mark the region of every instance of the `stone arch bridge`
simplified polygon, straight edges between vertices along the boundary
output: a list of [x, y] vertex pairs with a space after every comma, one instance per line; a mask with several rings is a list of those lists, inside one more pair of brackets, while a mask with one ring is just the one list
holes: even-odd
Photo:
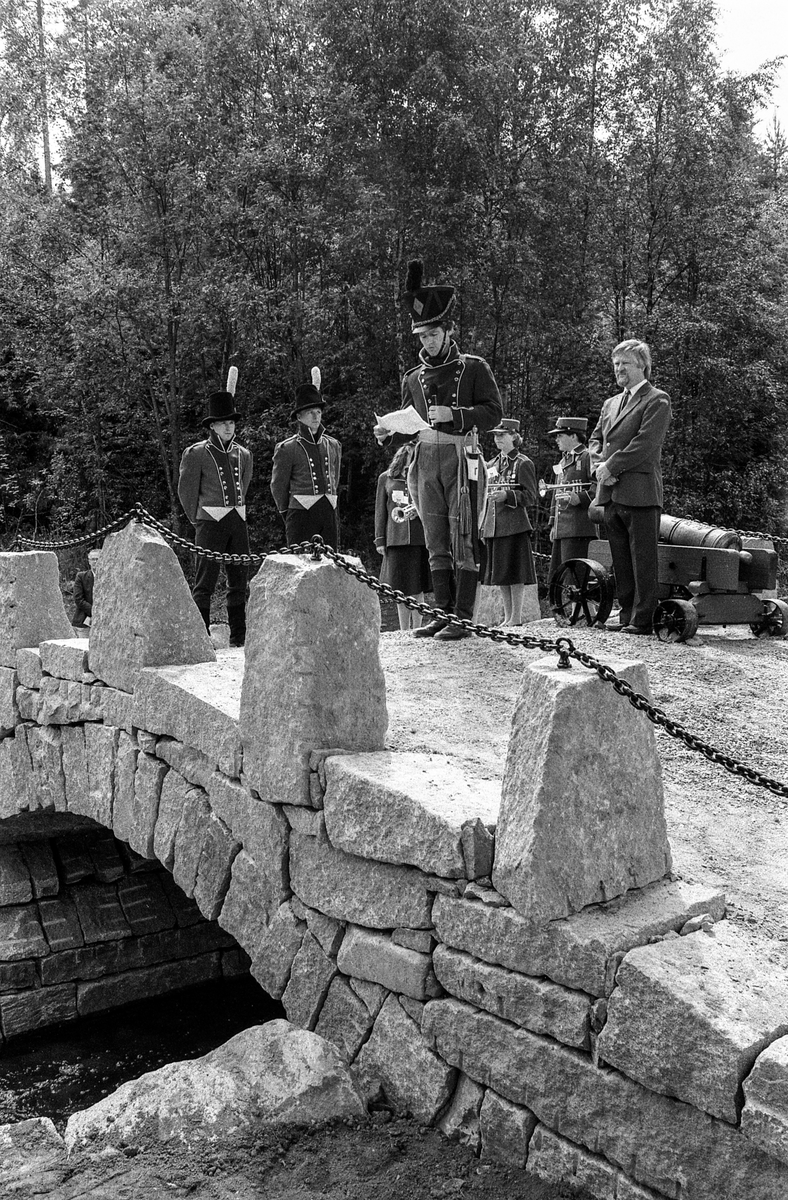
[[[599, 678], [543, 660], [525, 668], [501, 785], [466, 779], [451, 759], [387, 751], [385, 682], [378, 653], [379, 608], [376, 597], [334, 563], [271, 555], [252, 582], [246, 651], [214, 651], [173, 553], [159, 535], [133, 523], [104, 544], [89, 639], [75, 639], [63, 607], [53, 553], [0, 554], [0, 1031], [12, 1037], [23, 1009], [42, 1023], [123, 999], [124, 958], [138, 945], [104, 921], [95, 953], [68, 956], [68, 906], [47, 905], [49, 871], [37, 846], [76, 827], [108, 832], [140, 862], [171, 874], [170, 904], [187, 896], [214, 931], [191, 941], [186, 920], [164, 941], [152, 988], [182, 985], [198, 957], [219, 971], [240, 969], [229, 935], [249, 956], [252, 974], [293, 1020], [336, 1043], [365, 1090], [493, 1157], [581, 1187], [603, 1200], [777, 1200], [788, 1195], [788, 987], [769, 963], [753, 963], [724, 918], [724, 896], [672, 877], [658, 755], [649, 723]], [[140, 878], [117, 902], [128, 923], [148, 909]], [[615, 664], [638, 690], [649, 692], [642, 664]], [[76, 913], [84, 939], [90, 904]], [[163, 937], [138, 921], [140, 938]], [[64, 981], [66, 961], [79, 964]]]

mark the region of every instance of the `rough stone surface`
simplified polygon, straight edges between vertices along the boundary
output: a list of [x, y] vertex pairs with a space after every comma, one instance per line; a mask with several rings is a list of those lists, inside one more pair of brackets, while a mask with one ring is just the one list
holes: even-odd
[[172, 870], [177, 835], [185, 807], [192, 795], [201, 796], [206, 795], [187, 781], [177, 770], [171, 769], [167, 773], [162, 782], [153, 839], [153, 849], [156, 859], [169, 870]]
[[241, 729], [244, 747], [244, 768], [251, 784], [264, 800], [310, 806], [309, 752], [321, 746], [340, 746], [350, 751], [382, 750], [388, 720], [385, 698], [385, 682], [378, 651], [380, 616], [376, 595], [333, 563], [292, 556], [267, 557], [252, 583], [247, 612], [246, 663], [241, 700]]
[[241, 851], [232, 862], [230, 882], [218, 920], [220, 925], [232, 935], [250, 956], [254, 956], [262, 942], [272, 920], [286, 896], [272, 884], [268, 876], [245, 851]]
[[206, 782], [212, 810], [230, 830], [233, 836], [251, 856], [268, 877], [273, 887], [284, 896], [289, 890], [289, 866], [288, 861], [289, 827], [281, 808], [256, 799], [246, 787], [215, 770]]
[[290, 976], [293, 962], [300, 948], [307, 930], [305, 923], [297, 919], [289, 903], [280, 906], [257, 945], [256, 953], [252, 956], [251, 973], [269, 995], [281, 1000]]
[[25, 707], [23, 701], [24, 689], [19, 689], [20, 714], [26, 719], [32, 719], [42, 724], [74, 724], [89, 721], [100, 721], [103, 717], [103, 710], [93, 702], [99, 690], [87, 683], [63, 679], [59, 679], [43, 675], [39, 692], [30, 694], [36, 699], [29, 712], [21, 710]]
[[0, 997], [0, 1023], [4, 1037], [9, 1038], [40, 1028], [73, 1020], [77, 1017], [76, 996], [76, 986], [73, 982], [58, 986], [41, 988], [31, 992], [13, 993]]
[[15, 844], [0, 845], [0, 907], [24, 904], [33, 899], [33, 885], [27, 865], [19, 847]]
[[344, 974], [380, 984], [389, 990], [420, 1000], [425, 1000], [441, 993], [433, 972], [431, 957], [396, 944], [390, 938], [356, 926], [349, 926], [338, 954], [338, 967]]
[[652, 1190], [640, 1187], [600, 1156], [592, 1154], [540, 1125], [536, 1129], [530, 1142], [526, 1170], [546, 1182], [556, 1184], [567, 1184], [598, 1200], [661, 1200]]
[[66, 801], [65, 780], [63, 772], [61, 737], [61, 729], [46, 727], [29, 727], [26, 732], [27, 745], [30, 757], [32, 772], [32, 786], [28, 791], [28, 798], [33, 800], [31, 807], [65, 812], [67, 808]]
[[383, 752], [329, 757], [325, 764], [327, 783], [324, 799], [326, 828], [331, 844], [345, 851], [385, 862], [407, 864], [447, 877], [463, 877], [467, 873], [462, 840], [463, 829], [477, 820], [495, 825], [501, 795], [497, 781], [469, 780], [453, 760], [441, 755]]
[[53, 638], [69, 638], [74, 632], [65, 610], [59, 585], [59, 569], [56, 553], [49, 551], [33, 551], [24, 553], [0, 552], [0, 666], [15, 667], [17, 651], [23, 647], [38, 647], [42, 641]]
[[507, 969], [484, 963], [463, 952], [439, 944], [433, 956], [434, 969], [439, 983], [452, 995], [525, 1028], [550, 1036], [565, 1044], [583, 1049], [588, 1047], [591, 998], [587, 994], [565, 988], [546, 980], [525, 976]]
[[738, 1123], [741, 1085], [759, 1054], [770, 1042], [788, 1033], [788, 988], [784, 971], [767, 963], [753, 961], [751, 945], [725, 921], [714, 926], [714, 934], [699, 932], [630, 951], [618, 970], [616, 986], [608, 1002], [607, 1021], [598, 1041], [598, 1054], [602, 1059], [653, 1090], [673, 1096], [734, 1124]]
[[21, 844], [20, 849], [30, 874], [33, 897], [37, 900], [43, 898], [57, 896], [59, 889], [59, 881], [57, 869], [49, 842], [26, 842]]
[[205, 1140], [221, 1142], [246, 1130], [253, 1132], [260, 1122], [309, 1125], [312, 1121], [364, 1115], [364, 1104], [336, 1049], [311, 1032], [295, 1029], [286, 1021], [278, 1020], [247, 1029], [201, 1059], [170, 1064], [122, 1086], [113, 1095], [68, 1119], [65, 1136], [66, 1147], [113, 1145], [141, 1146], [154, 1138], [163, 1142], [178, 1140], [187, 1144]]
[[290, 839], [290, 874], [292, 890], [304, 903], [333, 917], [374, 928], [389, 929], [402, 925], [418, 929], [431, 927], [432, 896], [426, 890], [426, 877], [414, 868], [398, 868], [393, 865], [373, 862], [336, 850], [314, 838], [293, 833]]
[[135, 726], [157, 734], [167, 734], [202, 754], [229, 777], [236, 778], [240, 775], [242, 762], [238, 722], [243, 656], [234, 651], [220, 652], [217, 661], [147, 670], [139, 674], [135, 691], [133, 714]]
[[194, 897], [203, 915], [209, 920], [214, 920], [219, 915], [230, 882], [232, 862], [240, 850], [240, 846], [226, 826], [215, 814], [211, 813], [209, 820], [203, 830], [202, 846], [198, 862], [194, 890]]
[[617, 963], [616, 954], [643, 944], [672, 930], [677, 931], [694, 912], [712, 911], [721, 918], [725, 910], [725, 895], [705, 887], [678, 882], [661, 882], [604, 905], [594, 906], [566, 920], [555, 921], [546, 926], [534, 927], [512, 908], [491, 907], [479, 901], [438, 896], [432, 913], [440, 940], [475, 957], [532, 976], [546, 976], [554, 981], [596, 996], [608, 995], [613, 986], [613, 968]]
[[760, 1054], [744, 1084], [745, 1101], [741, 1121], [742, 1132], [753, 1142], [769, 1154], [788, 1164], [788, 1036], [776, 1040]]
[[116, 760], [121, 730], [110, 725], [87, 724], [84, 729], [88, 791], [87, 814], [107, 829], [111, 829]]
[[391, 995], [382, 1006], [369, 1039], [362, 1048], [354, 1065], [354, 1073], [366, 1097], [374, 1097], [381, 1087], [387, 1099], [398, 1109], [411, 1112], [420, 1121], [432, 1124], [451, 1097], [457, 1073], [431, 1049], [418, 1026], [403, 1010], [395, 996]]
[[166, 765], [151, 755], [140, 753], [137, 758], [136, 769], [134, 780], [134, 797], [129, 830], [128, 842], [134, 851], [144, 858], [154, 858], [154, 836], [162, 785], [166, 773], [169, 769]]
[[82, 682], [91, 682], [84, 676], [89, 675], [88, 656], [89, 642], [87, 637], [77, 637], [73, 637], [43, 641], [39, 647], [41, 668], [47, 674], [61, 679]]
[[204, 793], [199, 789], [192, 789], [185, 802], [175, 838], [172, 873], [174, 881], [187, 897], [194, 897], [199, 862], [208, 825], [211, 819], [211, 810]]
[[113, 830], [117, 838], [125, 843], [129, 843], [134, 819], [134, 794], [138, 755], [137, 743], [126, 731], [122, 731], [119, 736], [113, 784]]
[[25, 1195], [32, 1182], [39, 1196], [56, 1196], [55, 1188], [61, 1183], [67, 1155], [65, 1144], [50, 1118], [31, 1118], [17, 1123], [0, 1126], [0, 1195], [8, 1197]]
[[38, 689], [41, 683], [42, 671], [40, 651], [38, 647], [26, 647], [18, 649], [16, 657], [16, 666], [19, 683], [28, 689]]
[[460, 1074], [449, 1106], [438, 1122], [438, 1127], [444, 1135], [470, 1147], [475, 1153], [479, 1152], [481, 1146], [480, 1111], [485, 1089], [464, 1074]]
[[344, 978], [336, 975], [332, 980], [314, 1031], [335, 1045], [346, 1062], [353, 1061], [373, 1024], [374, 1016]]
[[[590, 904], [607, 901], [633, 888], [640, 888], [664, 877], [672, 866], [664, 813], [662, 775], [653, 726], [607, 683], [585, 670], [559, 671], [553, 658], [527, 665], [514, 713], [503, 783], [492, 880], [497, 890], [531, 921], [542, 922], [570, 915]], [[650, 696], [647, 672], [643, 664], [621, 661], [610, 664], [617, 674], [645, 696]]]
[[0, 729], [11, 730], [19, 723], [20, 716], [16, 698], [16, 689], [18, 682], [18, 676], [16, 670], [11, 668], [0, 667]]
[[89, 655], [89, 669], [99, 680], [128, 692], [134, 692], [138, 674], [142, 668], [168, 665], [213, 662], [216, 656], [209, 636], [191, 595], [177, 557], [161, 536], [137, 522], [133, 522], [105, 541], [99, 570], [96, 575]]
[[5, 962], [10, 962], [40, 957], [49, 953], [49, 948], [34, 908], [23, 905], [0, 908], [0, 945], [2, 945], [2, 957]]
[[512, 1103], [489, 1088], [485, 1090], [480, 1112], [480, 1128], [483, 1159], [510, 1164], [519, 1167], [524, 1166], [528, 1155], [530, 1141], [536, 1125], [536, 1118], [526, 1107]]
[[337, 970], [336, 964], [327, 956], [314, 936], [307, 932], [293, 961], [289, 979], [281, 1000], [289, 1020], [301, 1028], [314, 1029], [324, 1000]]
[[77, 988], [77, 1010], [80, 1017], [94, 1013], [117, 1008], [126, 1003], [159, 995], [165, 995], [179, 988], [193, 986], [220, 978], [221, 972], [219, 953], [204, 953], [184, 961], [167, 962], [151, 967], [143, 967], [131, 972], [124, 970], [121, 974], [78, 983]]
[[514, 1103], [529, 1108], [544, 1125], [603, 1157], [644, 1185], [673, 1200], [719, 1200], [723, 1197], [747, 1196], [748, 1200], [771, 1200], [788, 1193], [788, 1166], [758, 1150], [736, 1129], [688, 1105], [655, 1093], [613, 1070], [596, 1067], [586, 1055], [474, 1009], [455, 999], [439, 999], [426, 1004], [423, 1031], [441, 1058]]

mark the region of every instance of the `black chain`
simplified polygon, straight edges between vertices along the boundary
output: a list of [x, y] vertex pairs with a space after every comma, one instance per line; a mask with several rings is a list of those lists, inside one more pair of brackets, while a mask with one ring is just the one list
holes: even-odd
[[738, 535], [742, 537], [754, 538], [764, 540], [771, 540], [779, 551], [779, 546], [788, 546], [788, 538], [762, 532], [746, 530], [734, 530]]
[[[448, 620], [478, 636], [499, 643], [557, 653], [559, 669], [571, 668], [570, 658], [595, 672], [655, 725], [664, 729], [668, 734], [729, 772], [788, 800], [788, 785], [770, 778], [726, 754], [692, 734], [617, 675], [611, 668], [575, 646], [570, 638], [546, 639], [475, 624], [472, 620], [459, 618], [390, 587], [325, 544], [319, 536], [297, 544], [258, 554], [228, 554], [204, 549], [173, 532], [139, 504], [101, 530], [77, 539], [61, 542], [40, 542], [18, 536], [14, 544], [34, 548], [57, 549], [89, 543], [118, 528], [131, 517], [152, 527], [168, 540], [192, 553], [218, 561], [258, 567], [271, 554], [311, 554], [318, 560], [323, 554], [348, 573], [382, 596], [432, 618]], [[742, 536], [760, 537], [765, 535], [744, 531], [735, 531]], [[772, 537], [772, 541], [788, 544], [788, 539]], [[536, 553], [535, 558], [548, 560], [549, 556]]]
[[129, 510], [103, 528], [76, 538], [60, 541], [44, 541], [27, 538], [17, 533], [12, 544], [12, 548], [20, 547], [30, 549], [36, 549], [53, 550], [71, 548], [95, 542], [107, 534], [120, 528], [130, 520], [136, 517], [139, 506], [135, 505], [133, 509]]

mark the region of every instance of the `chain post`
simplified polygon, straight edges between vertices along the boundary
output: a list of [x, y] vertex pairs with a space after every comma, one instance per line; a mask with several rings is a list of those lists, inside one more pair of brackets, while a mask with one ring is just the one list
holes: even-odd
[[574, 648], [573, 644], [569, 639], [561, 638], [556, 641], [556, 647], [559, 657], [557, 665], [557, 669], [564, 670], [571, 669], [570, 653]]
[[311, 539], [311, 556], [314, 561], [320, 561], [325, 547], [325, 543], [320, 535], [313, 535]]

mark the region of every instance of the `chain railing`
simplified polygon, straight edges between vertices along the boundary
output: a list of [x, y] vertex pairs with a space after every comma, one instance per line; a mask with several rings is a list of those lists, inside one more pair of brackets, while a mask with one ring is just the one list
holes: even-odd
[[[168, 541], [195, 555], [210, 558], [216, 561], [258, 567], [268, 556], [282, 554], [311, 554], [315, 560], [325, 556], [346, 572], [382, 596], [433, 619], [441, 619], [462, 627], [482, 639], [557, 654], [559, 669], [570, 669], [572, 659], [597, 674], [651, 722], [688, 747], [729, 772], [784, 799], [788, 799], [788, 784], [772, 779], [699, 738], [654, 705], [611, 668], [590, 654], [581, 650], [566, 636], [550, 639], [515, 633], [511, 629], [492, 628], [452, 614], [407, 595], [384, 583], [328, 545], [318, 535], [307, 541], [258, 554], [228, 554], [204, 549], [175, 533], [139, 504], [102, 529], [84, 537], [61, 542], [42, 542], [17, 536], [15, 544], [33, 549], [59, 549], [93, 542], [118, 528], [132, 518], [155, 529]], [[549, 559], [547, 555], [537, 554], [538, 559]], [[762, 536], [750, 533], [745, 536]]]

